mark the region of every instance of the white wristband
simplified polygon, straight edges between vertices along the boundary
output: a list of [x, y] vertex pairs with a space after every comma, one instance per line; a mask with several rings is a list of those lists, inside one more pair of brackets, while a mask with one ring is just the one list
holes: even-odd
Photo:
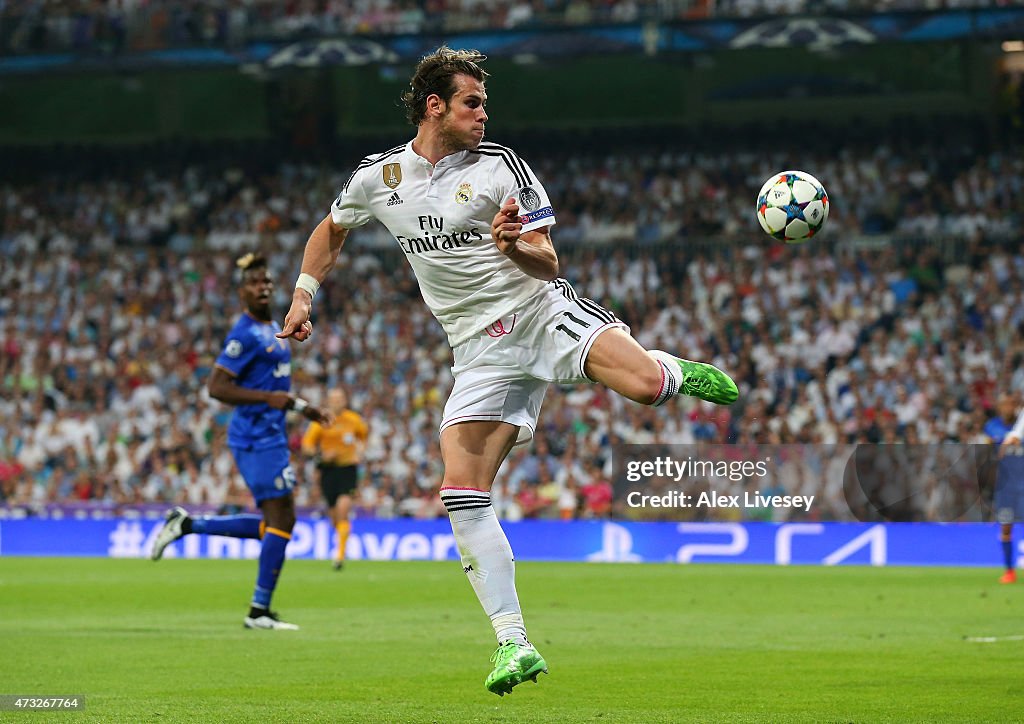
[[310, 294], [311, 299], [315, 297], [320, 286], [320, 283], [312, 275], [305, 273], [300, 273], [295, 285], [297, 289], [301, 289]]
[[309, 404], [307, 401], [301, 398], [296, 398], [293, 404], [292, 408], [295, 412], [300, 413], [304, 412], [308, 408]]

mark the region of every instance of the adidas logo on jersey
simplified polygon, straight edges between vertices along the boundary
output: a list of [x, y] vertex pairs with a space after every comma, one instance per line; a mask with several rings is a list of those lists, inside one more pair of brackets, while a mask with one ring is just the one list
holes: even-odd
[[388, 200], [386, 204], [387, 206], [391, 206], [398, 205], [403, 203], [403, 201], [400, 197], [397, 192], [394, 192]]

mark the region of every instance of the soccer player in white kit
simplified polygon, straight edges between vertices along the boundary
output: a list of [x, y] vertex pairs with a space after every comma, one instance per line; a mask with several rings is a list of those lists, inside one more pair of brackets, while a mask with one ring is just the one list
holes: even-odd
[[485, 687], [500, 695], [548, 670], [546, 662], [529, 642], [515, 586], [513, 553], [491, 505], [490, 489], [500, 464], [515, 445], [531, 440], [548, 383], [599, 382], [637, 403], [659, 406], [676, 394], [690, 395], [719, 404], [731, 404], [739, 396], [735, 382], [715, 367], [644, 349], [610, 311], [578, 295], [565, 280], [557, 278], [559, 265], [549, 232], [556, 219], [546, 191], [527, 164], [508, 148], [483, 141], [487, 99], [481, 53], [440, 48], [420, 61], [403, 100], [417, 136], [409, 143], [362, 159], [327, 214], [308, 239], [291, 307], [279, 336], [306, 340], [313, 331], [309, 319], [313, 297], [335, 263], [349, 231], [375, 218], [387, 226], [413, 267], [425, 302], [445, 330], [454, 353], [454, 387], [444, 411], [439, 438], [445, 469], [440, 495], [448, 511], [464, 569], [495, 630], [499, 645]]

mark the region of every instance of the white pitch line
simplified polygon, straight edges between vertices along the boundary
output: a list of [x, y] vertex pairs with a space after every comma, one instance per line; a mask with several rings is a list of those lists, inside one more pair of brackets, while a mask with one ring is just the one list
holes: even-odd
[[1024, 641], [1024, 635], [1010, 635], [1008, 636], [1003, 636], [965, 637], [966, 642], [983, 643], [993, 643], [1005, 641]]

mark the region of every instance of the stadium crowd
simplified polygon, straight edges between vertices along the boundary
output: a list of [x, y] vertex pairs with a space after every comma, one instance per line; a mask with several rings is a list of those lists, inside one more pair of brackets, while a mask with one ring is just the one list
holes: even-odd
[[823, 4], [800, 0], [498, 0], [219, 0], [212, 2], [179, 2], [161, 0], [0, 0], [0, 54], [17, 54], [61, 50], [109, 54], [197, 45], [235, 47], [251, 40], [280, 40], [338, 36], [444, 33], [490, 29], [559, 27], [595, 24], [633, 23], [637, 21], [869, 12], [1016, 5], [1018, 0], [829, 0]]
[[[1019, 235], [1024, 209], [1024, 158], [993, 150], [979, 154], [948, 140], [944, 145], [851, 147], [803, 160], [832, 194], [832, 212], [825, 232], [804, 246], [775, 245], [755, 227], [752, 199], [766, 176], [787, 165], [785, 157], [631, 148], [614, 153], [524, 155], [549, 190], [559, 218], [553, 234], [566, 278], [628, 322], [641, 343], [717, 364], [734, 374], [741, 391], [739, 403], [725, 409], [682, 397], [659, 409], [636, 405], [592, 385], [549, 392], [534, 444], [515, 449], [498, 475], [493, 502], [501, 517], [575, 518], [628, 514], [613, 487], [610, 449], [617, 443], [730, 443], [847, 445], [858, 442], [979, 442], [999, 391], [1024, 392], [1024, 249]], [[278, 281], [274, 307], [284, 315], [306, 237], [344, 180], [344, 171], [294, 163], [258, 168], [212, 162], [78, 177], [68, 174], [0, 185], [0, 495], [8, 509], [38, 510], [56, 502], [97, 501], [116, 506], [162, 503], [243, 507], [249, 502], [224, 441], [229, 408], [209, 399], [203, 385], [239, 306], [233, 284], [234, 257], [255, 247], [268, 253]], [[449, 348], [392, 239], [379, 227], [353, 233], [339, 268], [316, 299], [314, 340], [295, 347], [293, 390], [319, 401], [330, 386], [344, 385], [371, 429], [356, 503], [359, 515], [432, 517], [444, 514], [436, 492], [442, 473], [436, 431], [451, 381]], [[797, 464], [770, 481], [785, 492], [819, 496], [809, 517], [849, 519], [841, 476], [811, 475]], [[298, 454], [302, 425], [295, 419], [292, 434], [299, 476], [297, 503], [315, 507], [314, 461]], [[914, 517], [942, 519], [943, 492], [935, 490]]]

